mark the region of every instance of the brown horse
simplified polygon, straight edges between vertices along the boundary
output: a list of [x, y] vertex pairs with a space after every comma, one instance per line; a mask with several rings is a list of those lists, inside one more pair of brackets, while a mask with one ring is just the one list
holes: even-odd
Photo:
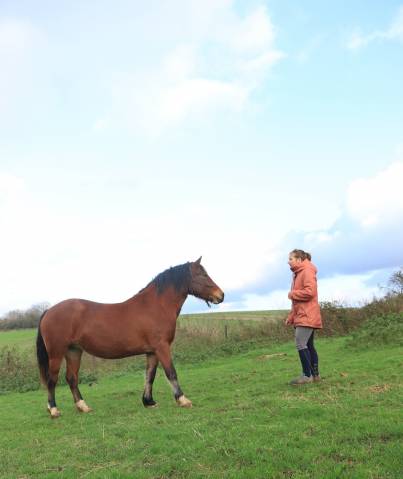
[[61, 416], [55, 402], [55, 390], [62, 361], [66, 358], [66, 379], [70, 387], [76, 407], [81, 412], [91, 411], [83, 399], [78, 387], [78, 374], [83, 351], [101, 358], [114, 359], [142, 354], [146, 354], [146, 381], [142, 399], [145, 407], [151, 407], [156, 405], [152, 395], [152, 387], [158, 363], [162, 364], [166, 375], [171, 384], [175, 398], [179, 406], [192, 407], [191, 401], [185, 397], [179, 385], [176, 372], [172, 361], [170, 347], [175, 335], [176, 321], [188, 294], [212, 303], [217, 304], [223, 301], [224, 293], [208, 275], [199, 260], [190, 262], [169, 269], [161, 273], [136, 295], [124, 302], [115, 304], [103, 304], [81, 299], [71, 299], [60, 302], [44, 313], [39, 324], [37, 340], [37, 355], [41, 378], [48, 391], [48, 409], [52, 418]]

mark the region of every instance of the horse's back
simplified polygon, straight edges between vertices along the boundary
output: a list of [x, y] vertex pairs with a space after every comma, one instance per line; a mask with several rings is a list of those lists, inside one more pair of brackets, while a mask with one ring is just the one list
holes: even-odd
[[134, 307], [132, 302], [110, 304], [100, 303], [82, 299], [67, 299], [50, 308], [42, 319], [40, 328], [46, 344], [58, 351], [65, 350], [71, 346], [78, 347], [91, 354], [101, 357], [122, 357], [134, 354], [143, 354], [149, 346], [144, 347], [144, 338], [147, 328], [141, 316], [136, 320], [138, 308]]
[[99, 303], [77, 298], [64, 300], [58, 303], [47, 310], [41, 321], [40, 326], [41, 332], [45, 340], [50, 339], [53, 344], [56, 343], [60, 344], [64, 343], [68, 345], [73, 342], [80, 334], [80, 330], [82, 330], [86, 323], [102, 305]]
[[87, 300], [74, 298], [61, 301], [47, 310], [43, 318], [42, 323], [43, 325], [50, 322], [54, 323], [55, 322], [59, 323], [73, 320], [74, 318], [81, 317], [87, 310], [96, 305], [97, 304]]

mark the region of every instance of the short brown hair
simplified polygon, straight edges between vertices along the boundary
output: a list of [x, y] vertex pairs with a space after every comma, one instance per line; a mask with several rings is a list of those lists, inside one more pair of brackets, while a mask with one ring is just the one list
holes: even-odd
[[295, 249], [293, 250], [289, 253], [297, 258], [299, 258], [302, 260], [308, 259], [310, 262], [311, 258], [311, 254], [300, 249]]

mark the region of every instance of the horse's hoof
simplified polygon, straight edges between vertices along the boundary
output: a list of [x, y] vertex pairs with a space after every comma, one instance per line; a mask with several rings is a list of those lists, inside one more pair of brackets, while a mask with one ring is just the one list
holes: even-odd
[[55, 419], [61, 416], [61, 414], [59, 410], [55, 407], [52, 407], [52, 408], [48, 406], [48, 411], [50, 415], [51, 419]]
[[77, 410], [80, 412], [88, 413], [92, 411], [92, 409], [86, 404], [84, 400], [81, 400], [77, 402], [76, 405]]
[[183, 395], [177, 399], [177, 403], [179, 407], [183, 407], [190, 408], [192, 407], [192, 402]]
[[143, 395], [142, 400], [144, 407], [148, 408], [152, 408], [157, 407], [157, 403], [151, 398], [148, 398], [144, 396]]

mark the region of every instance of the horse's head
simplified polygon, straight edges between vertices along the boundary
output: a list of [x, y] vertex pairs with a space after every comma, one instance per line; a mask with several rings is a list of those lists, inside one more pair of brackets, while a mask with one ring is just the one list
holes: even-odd
[[210, 277], [204, 268], [201, 264], [201, 256], [197, 261], [190, 263], [190, 267], [191, 279], [189, 289], [189, 293], [201, 299], [205, 300], [208, 306], [210, 307], [210, 303], [217, 304], [221, 303], [224, 299], [224, 293]]

